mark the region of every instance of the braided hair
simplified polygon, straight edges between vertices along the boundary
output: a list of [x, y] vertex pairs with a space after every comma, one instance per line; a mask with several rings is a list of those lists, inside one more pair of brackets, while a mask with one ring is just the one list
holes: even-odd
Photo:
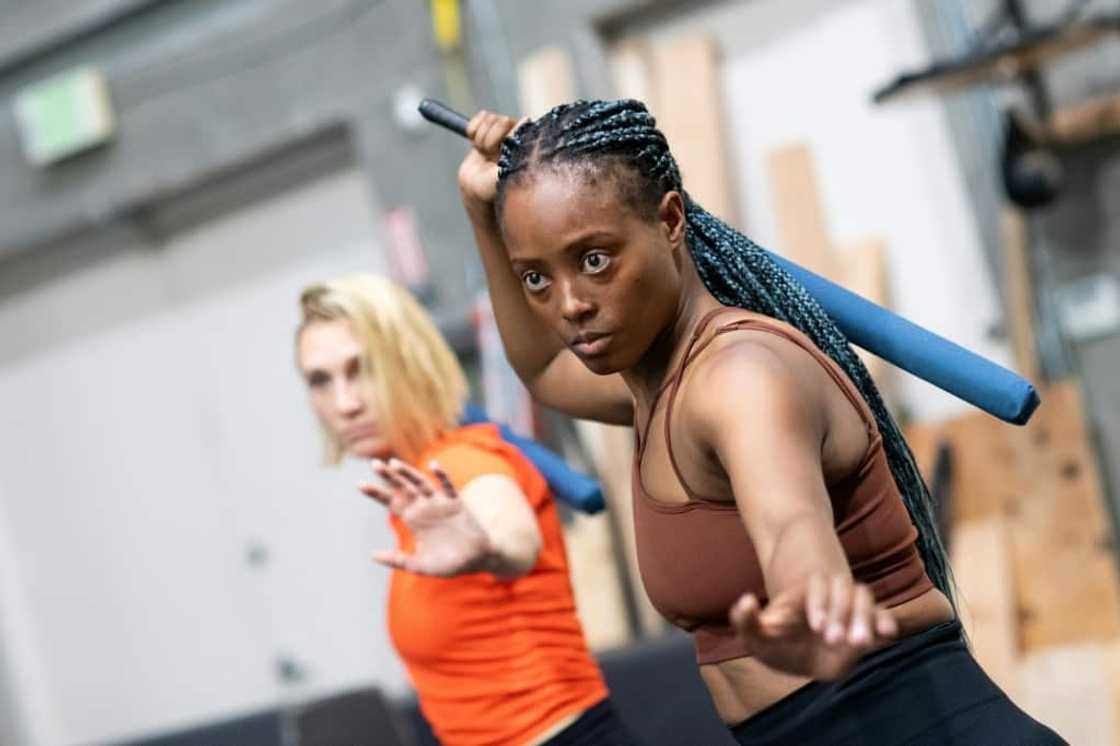
[[740, 307], [784, 321], [803, 332], [845, 371], [873, 412], [882, 437], [889, 466], [918, 535], [918, 549], [932, 583], [952, 600], [951, 574], [933, 513], [932, 498], [907, 444], [862, 361], [837, 326], [805, 288], [771, 258], [760, 246], [692, 201], [683, 189], [681, 175], [664, 136], [656, 127], [656, 121], [639, 100], [578, 101], [556, 107], [537, 120], [525, 122], [507, 137], [501, 147], [496, 205], [500, 217], [507, 190], [546, 169], [576, 171], [591, 180], [613, 179], [621, 199], [644, 216], [654, 217], [665, 193], [679, 191], [686, 206], [687, 244], [701, 280], [721, 304]]

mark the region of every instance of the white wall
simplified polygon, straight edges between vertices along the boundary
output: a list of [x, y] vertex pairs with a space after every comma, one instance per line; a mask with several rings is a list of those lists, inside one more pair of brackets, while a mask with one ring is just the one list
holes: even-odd
[[[889, 280], [894, 310], [917, 323], [1006, 366], [1010, 360], [1005, 345], [986, 338], [987, 332], [1001, 315], [982, 253], [980, 238], [938, 101], [932, 97], [882, 107], [871, 104], [871, 93], [902, 71], [926, 65], [929, 59], [910, 0], [753, 0], [721, 3], [650, 31], [654, 39], [703, 30], [720, 41], [724, 54], [724, 92], [735, 173], [739, 174], [740, 217], [747, 233], [764, 246], [781, 252], [764, 158], [770, 148], [801, 140], [812, 148], [828, 230], [837, 244], [869, 237], [884, 237], [888, 246]], [[906, 374], [898, 375], [898, 399], [918, 418], [940, 418], [964, 410], [968, 405]]]
[[11, 532], [3, 505], [3, 485], [0, 483], [0, 642], [0, 744], [53, 743], [58, 740], [56, 731], [57, 717], [53, 711], [42, 653], [42, 642], [32, 621], [19, 561], [14, 549]]
[[[0, 554], [19, 560], [0, 577], [5, 652], [24, 650], [24, 667], [38, 668], [42, 686], [20, 714], [42, 743], [92, 743], [175, 728], [305, 696], [376, 682], [392, 693], [404, 689], [404, 676], [388, 643], [384, 622], [385, 572], [369, 563], [370, 552], [392, 541], [383, 513], [352, 488], [362, 469], [354, 463], [336, 471], [320, 467], [318, 438], [292, 358], [297, 294], [306, 283], [342, 272], [382, 268], [371, 198], [358, 171], [325, 177], [201, 226], [158, 247], [125, 231], [100, 240], [119, 244], [107, 256], [0, 302], [0, 339], [13, 340], [0, 355], [0, 517], [7, 516]], [[279, 684], [274, 667], [277, 654], [289, 655], [307, 669], [307, 679], [295, 689]], [[256, 543], [268, 548], [269, 563], [258, 568], [245, 562], [247, 547]]]

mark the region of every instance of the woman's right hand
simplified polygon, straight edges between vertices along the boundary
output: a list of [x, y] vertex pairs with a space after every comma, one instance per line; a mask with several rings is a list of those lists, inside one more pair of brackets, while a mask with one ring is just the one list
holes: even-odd
[[889, 644], [898, 636], [898, 624], [891, 611], [876, 602], [868, 585], [854, 582], [848, 575], [827, 576], [817, 573], [809, 577], [807, 584], [779, 594], [763, 608], [754, 594], [744, 594], [732, 608], [730, 614], [731, 624], [752, 656], [775, 669], [820, 680], [834, 680], [842, 676], [866, 653]]
[[483, 110], [477, 113], [470, 121], [467, 128], [467, 134], [473, 146], [461, 163], [458, 173], [458, 180], [464, 203], [468, 209], [480, 207], [489, 208], [493, 203], [497, 189], [498, 173], [497, 163], [502, 141], [520, 122], [510, 117]]
[[398, 550], [378, 551], [374, 556], [375, 561], [395, 569], [426, 575], [449, 577], [487, 570], [487, 562], [492, 558], [490, 540], [486, 531], [463, 502], [445, 472], [434, 461], [430, 467], [437, 480], [431, 479], [418, 470], [399, 460], [391, 459], [386, 463], [376, 459], [371, 464], [385, 484], [362, 483], [358, 487], [363, 493], [384, 505], [409, 528], [415, 539], [415, 550], [411, 555]]

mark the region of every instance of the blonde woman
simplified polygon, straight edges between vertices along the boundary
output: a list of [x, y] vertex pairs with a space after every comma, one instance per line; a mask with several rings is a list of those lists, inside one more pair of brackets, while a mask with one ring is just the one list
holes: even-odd
[[382, 484], [362, 483], [359, 490], [387, 508], [398, 546], [375, 554], [376, 560], [392, 569], [388, 605], [389, 636], [407, 668], [425, 715], [444, 744], [624, 744], [633, 742], [612, 709], [602, 675], [590, 653], [577, 620], [558, 515], [545, 479], [517, 449], [503, 441], [495, 425], [459, 426], [468, 391], [465, 376], [452, 351], [428, 315], [408, 292], [383, 277], [361, 274], [307, 287], [300, 297], [301, 319], [296, 341], [298, 364], [308, 387], [311, 406], [323, 427], [328, 461], [336, 463], [346, 455], [370, 460]]

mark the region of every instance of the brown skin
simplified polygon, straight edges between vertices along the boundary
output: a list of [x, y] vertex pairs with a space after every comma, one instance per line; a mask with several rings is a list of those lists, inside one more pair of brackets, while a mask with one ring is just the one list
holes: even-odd
[[[700, 668], [724, 721], [737, 723], [810, 680], [840, 677], [867, 651], [953, 617], [947, 599], [935, 590], [890, 610], [875, 603], [868, 586], [854, 581], [838, 539], [826, 484], [854, 473], [870, 443], [861, 416], [819, 364], [804, 350], [773, 335], [747, 331], [720, 337], [686, 370], [672, 418], [674, 451], [686, 482], [703, 495], [735, 503], [758, 552], [770, 601], [764, 608], [748, 593], [729, 610], [730, 619], [753, 656]], [[514, 122], [482, 111], [468, 128], [475, 146], [460, 167], [460, 185], [487, 273], [498, 322], [510, 360], [536, 399], [575, 416], [621, 424], [646, 424], [657, 391], [680, 357], [702, 315], [721, 304], [704, 288], [686, 248], [683, 199], [676, 191], [665, 194], [654, 218], [644, 218], [620, 201], [609, 178], [591, 186], [569, 171], [542, 170], [507, 191], [500, 227], [493, 214], [497, 147]], [[645, 485], [663, 485], [653, 499], [680, 504], [688, 499], [671, 469], [662, 428], [663, 406], [657, 408], [640, 471]], [[745, 310], [727, 318], [753, 316]]]

